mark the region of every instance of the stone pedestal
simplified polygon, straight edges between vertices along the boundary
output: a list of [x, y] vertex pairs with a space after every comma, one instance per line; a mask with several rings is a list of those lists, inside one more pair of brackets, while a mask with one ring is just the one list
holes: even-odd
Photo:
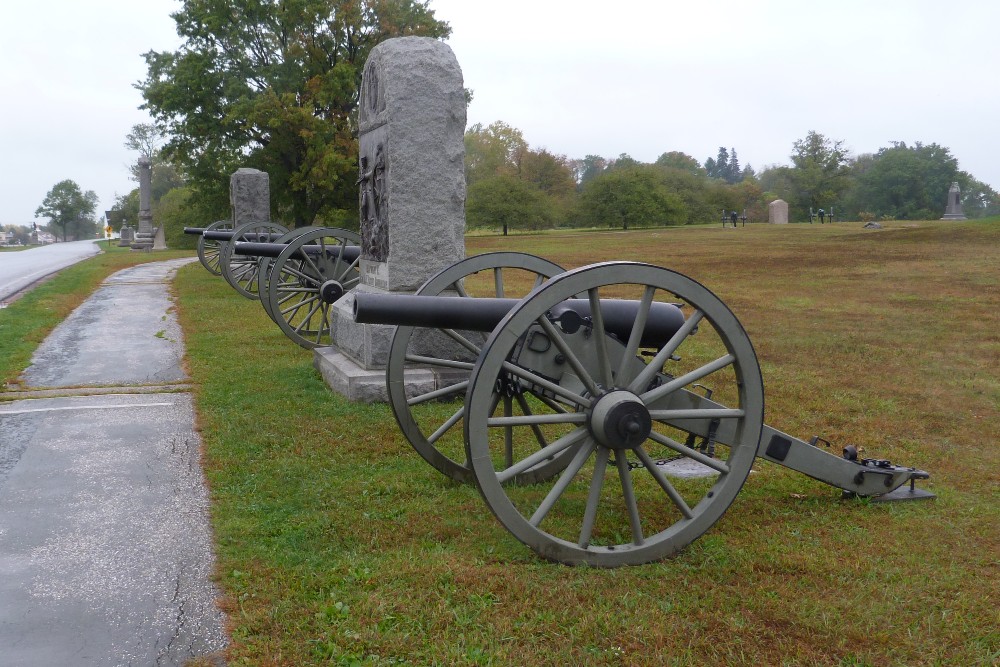
[[967, 218], [963, 212], [961, 203], [960, 188], [958, 182], [953, 182], [949, 189], [945, 215], [940, 220], [966, 220]]
[[[446, 44], [429, 38], [409, 37], [388, 40], [374, 48], [364, 68], [359, 115], [359, 195], [362, 243], [362, 283], [356, 290], [410, 294], [436, 272], [464, 258], [464, 208], [465, 198], [464, 157], [465, 103], [462, 73], [451, 49]], [[357, 367], [339, 374], [344, 377], [361, 372], [370, 373], [385, 388], [384, 370], [393, 327], [353, 323], [353, 295], [348, 294], [331, 308], [333, 338], [337, 351]], [[328, 384], [337, 389], [350, 383], [328, 378]], [[350, 398], [372, 400], [366, 395], [347, 393]]]
[[779, 199], [771, 202], [768, 206], [768, 221], [772, 224], [788, 224], [788, 204], [783, 200]]
[[140, 207], [138, 218], [138, 225], [133, 241], [129, 246], [134, 250], [141, 250], [148, 251], [152, 249], [154, 242], [154, 231], [152, 223], [151, 202], [151, 160], [144, 156], [138, 159], [139, 171], [139, 185]]
[[230, 186], [230, 199], [233, 217], [234, 228], [249, 222], [270, 222], [269, 175], [265, 172], [250, 168], [241, 168], [231, 175]]

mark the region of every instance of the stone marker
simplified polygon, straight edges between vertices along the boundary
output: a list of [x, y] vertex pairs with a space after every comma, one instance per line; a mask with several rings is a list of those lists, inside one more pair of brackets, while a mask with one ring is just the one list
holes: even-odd
[[251, 222], [270, 222], [269, 175], [265, 172], [250, 168], [241, 168], [231, 175], [230, 186], [230, 198], [234, 227]]
[[967, 218], [964, 214], [962, 209], [959, 183], [953, 182], [949, 189], [946, 211], [941, 220], [966, 220]]
[[138, 161], [139, 171], [139, 190], [140, 204], [138, 218], [138, 226], [131, 248], [135, 250], [151, 250], [154, 243], [154, 232], [152, 224], [151, 201], [151, 160], [143, 155]]
[[771, 202], [768, 206], [768, 215], [769, 223], [774, 224], [788, 224], [788, 204], [783, 200], [779, 199]]
[[[362, 243], [362, 282], [355, 290], [410, 293], [438, 271], [464, 258], [465, 201], [464, 142], [466, 111], [462, 72], [450, 47], [437, 40], [418, 36], [390, 39], [373, 48], [364, 69], [359, 108], [359, 200]], [[353, 320], [353, 294], [349, 293], [330, 309], [335, 347], [317, 350], [316, 363], [331, 386], [355, 400], [385, 400], [384, 373], [393, 326], [355, 324]], [[348, 377], [356, 387], [368, 383], [367, 389], [345, 389]]]
[[128, 247], [134, 240], [134, 229], [128, 225], [123, 225], [120, 229], [120, 239], [118, 245], [120, 247]]

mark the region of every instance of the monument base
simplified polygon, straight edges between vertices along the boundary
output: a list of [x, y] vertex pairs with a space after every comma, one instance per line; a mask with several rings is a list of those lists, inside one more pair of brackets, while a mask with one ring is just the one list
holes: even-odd
[[[314, 366], [320, 373], [330, 389], [344, 396], [350, 400], [368, 403], [379, 402], [388, 402], [386, 371], [365, 369], [335, 347], [322, 347], [314, 349]], [[407, 394], [425, 393], [434, 390], [439, 383], [438, 374], [431, 369], [421, 368], [413, 368], [404, 370], [404, 382]]]
[[955, 221], [967, 220], [968, 218], [962, 214], [945, 214], [940, 220], [957, 220]]

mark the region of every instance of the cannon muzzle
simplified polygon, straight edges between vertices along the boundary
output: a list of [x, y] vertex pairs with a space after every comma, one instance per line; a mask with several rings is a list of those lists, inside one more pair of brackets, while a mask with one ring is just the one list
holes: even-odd
[[[356, 292], [354, 296], [354, 320], [359, 323], [395, 325], [491, 332], [520, 301], [516, 298], [469, 298]], [[679, 307], [669, 303], [653, 302], [650, 309], [639, 346], [661, 348], [681, 327], [686, 319]], [[639, 301], [615, 299], [601, 300], [601, 309], [606, 331], [624, 342], [628, 340], [640, 305]], [[591, 317], [590, 301], [585, 299], [570, 299], [549, 310], [549, 318], [559, 322], [565, 331], [572, 332]]]
[[208, 228], [192, 227], [183, 227], [183, 234], [196, 235], [202, 235]]

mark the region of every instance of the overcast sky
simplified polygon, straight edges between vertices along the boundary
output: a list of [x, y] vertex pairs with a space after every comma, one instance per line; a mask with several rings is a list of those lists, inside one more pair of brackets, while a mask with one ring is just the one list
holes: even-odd
[[[832, 0], [822, 3], [793, 0], [631, 0], [430, 0], [430, 6], [453, 27], [451, 44], [474, 96], [468, 123], [503, 121], [521, 130], [529, 145], [573, 158], [594, 154], [616, 158], [621, 152], [648, 163], [665, 151], [684, 151], [701, 161], [716, 155], [719, 146], [736, 148], [742, 165], [788, 164], [793, 142], [813, 130], [844, 143], [853, 153], [873, 152], [893, 141], [936, 143], [948, 147], [964, 171], [1000, 190], [997, 121], [1000, 116], [1000, 4], [994, 0]], [[141, 95], [131, 86], [146, 74], [142, 52], [179, 47], [170, 13], [180, 7], [180, 0], [49, 0], [5, 3], [0, 51], [0, 156], [0, 223], [27, 224], [52, 185], [67, 178], [98, 194], [101, 213], [132, 187], [127, 166], [137, 157], [121, 145], [132, 125], [150, 120], [140, 109]]]

